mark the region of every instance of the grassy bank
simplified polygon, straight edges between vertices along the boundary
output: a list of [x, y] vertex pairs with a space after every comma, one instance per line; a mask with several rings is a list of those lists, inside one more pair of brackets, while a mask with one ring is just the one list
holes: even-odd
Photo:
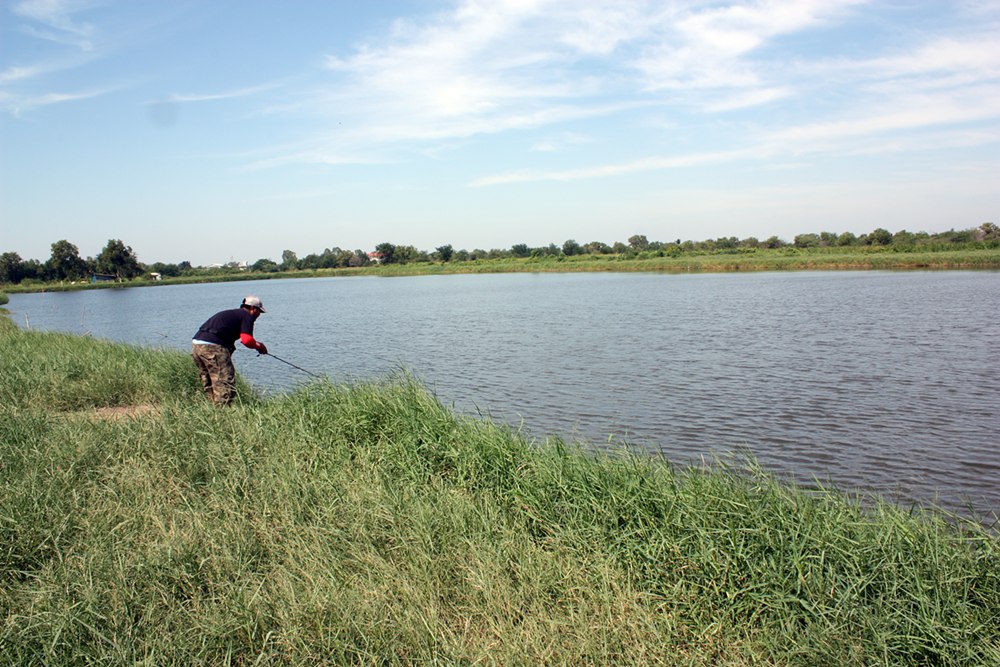
[[407, 276], [483, 273], [546, 272], [645, 272], [686, 273], [835, 270], [1000, 270], [1000, 248], [923, 251], [901, 250], [877, 246], [864, 248], [754, 249], [750, 251], [719, 251], [705, 254], [685, 253], [675, 257], [651, 255], [639, 257], [623, 255], [584, 255], [486, 259], [446, 262], [420, 262], [347, 268], [299, 270], [261, 273], [229, 271], [168, 278], [158, 281], [140, 279], [126, 283], [29, 283], [3, 286], [11, 293], [92, 289], [115, 289], [125, 286], [187, 284], [196, 283], [343, 276]]
[[933, 514], [905, 514], [885, 505], [864, 510], [835, 492], [811, 493], [778, 484], [758, 471], [728, 469], [680, 470], [645, 458], [589, 456], [561, 442], [529, 443], [504, 426], [454, 415], [411, 379], [346, 387], [320, 383], [283, 397], [260, 400], [244, 387], [242, 403], [220, 411], [199, 396], [193, 364], [181, 353], [144, 350], [59, 334], [22, 332], [0, 319], [0, 663], [23, 665], [115, 664], [339, 664], [1000, 665], [1000, 542], [976, 525], [954, 525]]
[[924, 252], [895, 252], [878, 249], [863, 251], [857, 250], [845, 251], [835, 248], [819, 248], [806, 250], [788, 249], [747, 253], [738, 252], [633, 258], [616, 255], [579, 255], [566, 257], [513, 258], [453, 263], [391, 265], [377, 268], [383, 275], [406, 275], [508, 272], [583, 272], [587, 271], [628, 272], [697, 273], [832, 270], [915, 270], [1000, 269], [1000, 249]]

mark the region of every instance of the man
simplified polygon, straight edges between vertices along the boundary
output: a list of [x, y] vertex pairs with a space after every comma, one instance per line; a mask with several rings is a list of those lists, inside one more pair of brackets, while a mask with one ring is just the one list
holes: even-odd
[[266, 312], [259, 297], [247, 295], [238, 309], [224, 310], [214, 315], [201, 325], [192, 342], [192, 354], [200, 375], [205, 393], [218, 405], [227, 405], [233, 400], [235, 393], [235, 370], [231, 357], [237, 338], [245, 346], [266, 355], [267, 347], [253, 338], [254, 323], [261, 313]]

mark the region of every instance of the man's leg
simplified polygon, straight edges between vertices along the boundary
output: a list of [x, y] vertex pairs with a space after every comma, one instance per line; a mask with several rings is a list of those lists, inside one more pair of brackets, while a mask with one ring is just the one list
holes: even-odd
[[212, 346], [217, 348], [216, 360], [212, 379], [215, 402], [219, 405], [229, 405], [235, 396], [235, 368], [232, 362], [230, 350], [220, 346]]
[[214, 399], [214, 395], [211, 376], [207, 361], [203, 358], [202, 353], [207, 346], [199, 344], [192, 344], [192, 356], [197, 367], [204, 392], [209, 399]]
[[207, 386], [203, 375], [203, 383], [206, 387], [206, 394], [211, 390], [210, 396], [217, 405], [226, 405], [231, 402], [235, 394], [235, 371], [229, 350], [219, 345], [195, 345], [196, 355], [200, 370], [203, 365], [208, 378]]

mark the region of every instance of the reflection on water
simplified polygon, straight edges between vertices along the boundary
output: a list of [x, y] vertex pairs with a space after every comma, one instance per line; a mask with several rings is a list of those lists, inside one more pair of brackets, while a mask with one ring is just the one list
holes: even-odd
[[[976, 513], [1000, 513], [999, 376], [994, 346], [1000, 335], [1000, 272], [812, 272], [704, 275], [614, 274], [526, 274], [289, 280], [12, 296], [9, 307], [20, 325], [81, 332], [112, 339], [187, 350], [197, 325], [218, 309], [237, 306], [246, 292], [261, 295], [269, 311], [257, 323], [257, 337], [283, 359], [338, 380], [382, 377], [404, 368], [416, 374], [446, 403], [471, 414], [481, 412], [522, 427], [537, 438], [552, 434], [617, 448], [622, 441], [681, 463], [747, 449], [767, 468], [807, 483], [813, 479]], [[241, 349], [235, 357], [239, 372], [265, 392], [282, 391], [310, 377], [275, 360]]]

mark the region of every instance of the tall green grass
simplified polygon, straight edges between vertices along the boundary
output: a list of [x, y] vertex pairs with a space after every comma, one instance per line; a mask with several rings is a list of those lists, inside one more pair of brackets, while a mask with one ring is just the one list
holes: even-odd
[[[411, 378], [343, 386], [320, 382], [290, 395], [262, 400], [245, 388], [242, 403], [219, 410], [199, 395], [193, 363], [184, 354], [143, 350], [54, 334], [23, 332], [0, 324], [0, 586], [0, 665], [122, 664], [289, 665], [391, 664], [878, 665], [1000, 665], [1000, 543], [978, 524], [956, 524], [932, 512], [904, 513], [888, 505], [864, 508], [833, 491], [809, 492], [777, 483], [752, 465], [688, 470], [632, 455], [597, 456], [558, 441], [531, 443], [501, 424], [458, 417]], [[109, 392], [117, 405], [153, 404], [151, 413], [107, 419], [92, 410], [109, 404]]]

